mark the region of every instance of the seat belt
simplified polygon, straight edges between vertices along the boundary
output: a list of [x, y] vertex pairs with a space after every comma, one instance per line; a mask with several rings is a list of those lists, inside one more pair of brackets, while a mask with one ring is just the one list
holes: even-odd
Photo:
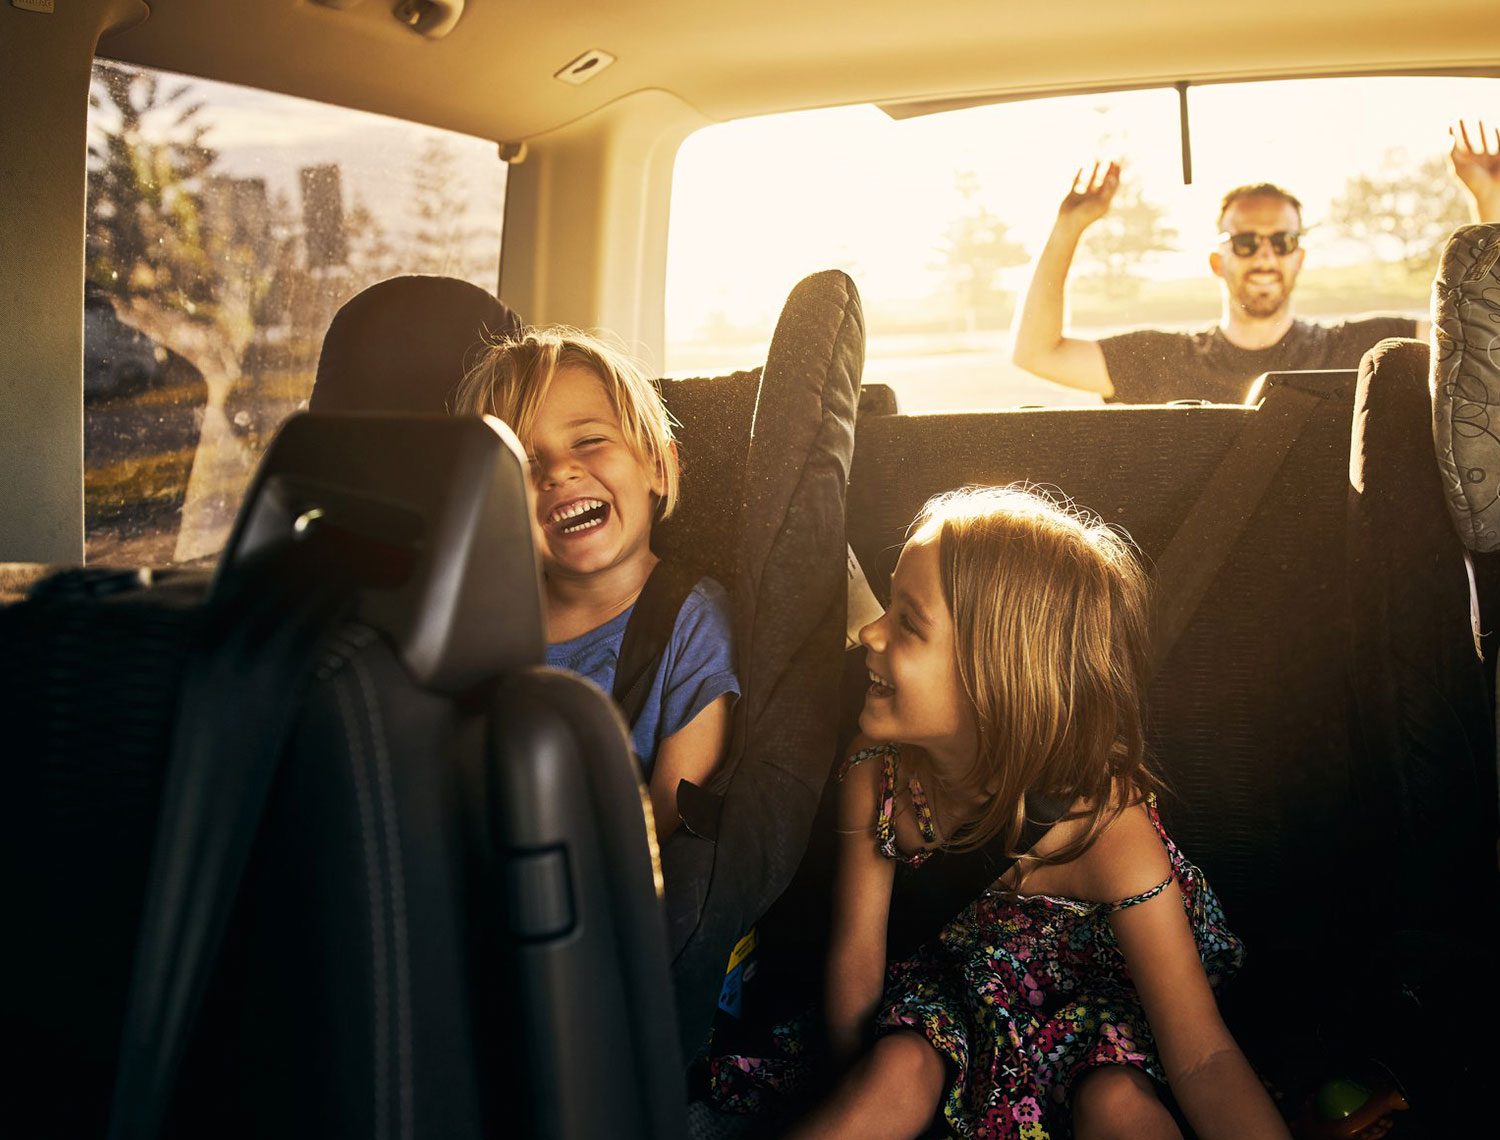
[[[701, 575], [676, 561], [661, 559], [648, 577], [625, 626], [611, 694], [632, 730], [641, 715], [668, 646], [680, 609]], [[685, 779], [679, 782], [676, 796], [679, 817], [690, 831], [704, 839], [716, 840], [724, 797]]]
[[636, 601], [623, 634], [612, 690], [613, 698], [632, 729], [640, 717], [669, 643], [679, 610], [701, 575], [675, 561], [661, 559], [653, 569]]
[[1313, 411], [1326, 400], [1326, 395], [1285, 383], [1276, 385], [1246, 421], [1158, 560], [1155, 574], [1156, 594], [1151, 646], [1151, 674], [1158, 672], [1197, 611], [1206, 592], [1223, 565]]
[[186, 665], [132, 968], [108, 1136], [113, 1140], [147, 1140], [161, 1134], [182, 1059], [228, 923], [285, 742], [314, 667], [319, 643], [350, 612], [354, 590], [331, 580], [318, 556], [320, 544], [310, 539], [269, 551], [226, 578], [207, 606], [204, 627]]

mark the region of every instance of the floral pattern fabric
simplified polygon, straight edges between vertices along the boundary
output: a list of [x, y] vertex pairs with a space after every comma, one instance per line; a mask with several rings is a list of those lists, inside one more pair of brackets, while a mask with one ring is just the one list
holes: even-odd
[[[951, 1078], [936, 1123], [953, 1135], [980, 1140], [1046, 1140], [1070, 1135], [1067, 1101], [1075, 1081], [1094, 1067], [1115, 1064], [1131, 1065], [1165, 1082], [1151, 1032], [1109, 920], [1111, 914], [1154, 898], [1175, 880], [1210, 984], [1215, 986], [1241, 966], [1244, 946], [1226, 927], [1222, 906], [1197, 867], [1185, 858], [1163, 828], [1153, 796], [1145, 807], [1169, 855], [1170, 877], [1141, 894], [1108, 904], [1040, 894], [1017, 896], [993, 885], [950, 922], [935, 939], [906, 959], [889, 964], [876, 1032], [917, 1031], [948, 1061]], [[808, 1016], [779, 1027], [767, 1058], [719, 1057], [712, 1062], [713, 1099], [722, 1110], [755, 1112], [782, 1099], [807, 1077], [806, 1039], [812, 1017]], [[894, 746], [882, 746], [854, 756], [848, 765], [885, 752], [886, 771], [877, 824], [877, 841], [886, 857], [902, 858], [889, 825], [898, 773]]]
[[1068, 1134], [1066, 1103], [1074, 1082], [1093, 1067], [1127, 1064], [1165, 1081], [1151, 1032], [1109, 920], [1111, 914], [1154, 898], [1175, 880], [1211, 986], [1238, 970], [1243, 958], [1243, 944], [1226, 927], [1222, 906], [1196, 866], [1188, 862], [1164, 830], [1153, 796], [1146, 809], [1170, 857], [1170, 877], [1141, 894], [1109, 904], [1039, 894], [1018, 896], [993, 886], [948, 924], [936, 940], [888, 968], [885, 991], [877, 1021], [879, 1033], [914, 1029], [949, 1061], [952, 1079], [940, 1108], [943, 1121], [953, 1134], [985, 1140], [1039, 1140]]

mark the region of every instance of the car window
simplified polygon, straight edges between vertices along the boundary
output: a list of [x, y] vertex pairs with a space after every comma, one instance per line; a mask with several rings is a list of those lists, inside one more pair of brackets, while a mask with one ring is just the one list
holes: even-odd
[[368, 285], [398, 273], [447, 273], [493, 291], [498, 275], [506, 168], [490, 142], [343, 108], [99, 60], [91, 83], [84, 335], [86, 555], [88, 561], [161, 564], [209, 557], [221, 548], [254, 465], [281, 421], [308, 401], [324, 330], [341, 303]]
[[1500, 101], [1500, 79], [1387, 77], [1194, 86], [1188, 92], [1194, 181], [1183, 185], [1178, 93], [1169, 88], [1027, 100], [896, 119], [874, 105], [810, 111], [714, 125], [686, 140], [674, 173], [667, 280], [665, 364], [670, 375], [715, 374], [763, 358], [781, 302], [799, 277], [830, 266], [847, 270], [860, 287], [870, 335], [865, 380], [893, 385], [904, 411], [1098, 403], [1099, 396], [1039, 379], [1010, 363], [1012, 318], [1075, 171], [1099, 159], [1123, 161], [1122, 183], [1110, 214], [1086, 233], [1069, 277], [1069, 334], [1092, 339], [1134, 327], [1205, 328], [1220, 316], [1219, 291], [1206, 261], [1216, 242], [1219, 199], [1230, 187], [1269, 180], [1290, 187], [1304, 202], [1306, 261], [1296, 292], [1296, 315], [1325, 321], [1368, 312], [1425, 315], [1440, 242], [1454, 225], [1470, 220], [1462, 192], [1448, 171], [1449, 125], [1489, 113]]

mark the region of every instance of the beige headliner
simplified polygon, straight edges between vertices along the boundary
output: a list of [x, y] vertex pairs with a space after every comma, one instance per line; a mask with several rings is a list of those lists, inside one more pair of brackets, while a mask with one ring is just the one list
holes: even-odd
[[[101, 44], [100, 54], [423, 121], [499, 140], [523, 140], [579, 119], [635, 90], [664, 89], [709, 118], [723, 119], [796, 108], [1191, 80], [1402, 70], [1496, 69], [1500, 62], [1500, 12], [1494, 0], [1263, 0], [1227, 5], [1206, 0], [917, 0], [839, 3], [832, 0], [651, 0], [469, 0], [462, 20], [446, 40], [424, 41], [391, 18], [392, 0], [360, 0], [348, 11], [335, 11], [307, 0], [150, 0], [151, 17]], [[612, 52], [619, 61], [581, 88], [551, 78], [568, 62], [593, 47]]]

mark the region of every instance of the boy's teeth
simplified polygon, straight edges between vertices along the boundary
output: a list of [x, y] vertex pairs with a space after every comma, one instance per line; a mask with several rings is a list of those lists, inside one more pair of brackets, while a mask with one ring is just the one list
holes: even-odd
[[556, 525], [591, 510], [599, 509], [605, 505], [602, 501], [586, 499], [577, 501], [555, 509], [549, 517], [549, 522]]

